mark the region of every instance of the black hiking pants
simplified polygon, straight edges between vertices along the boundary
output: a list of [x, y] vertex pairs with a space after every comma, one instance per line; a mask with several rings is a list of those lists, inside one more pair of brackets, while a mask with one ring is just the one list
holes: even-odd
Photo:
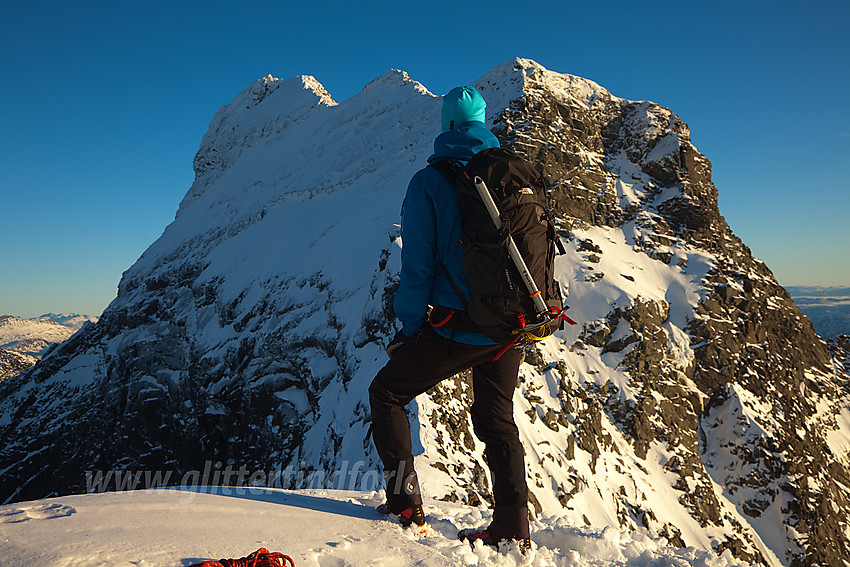
[[417, 493], [413, 498], [402, 489], [402, 482], [392, 482], [393, 478], [405, 479], [414, 471], [410, 427], [404, 408], [413, 398], [459, 372], [471, 368], [474, 400], [470, 409], [475, 434], [484, 443], [487, 463], [491, 471], [495, 506], [493, 523], [489, 526], [490, 536], [498, 538], [528, 538], [527, 490], [523, 449], [513, 417], [513, 394], [518, 382], [518, 369], [524, 355], [521, 348], [510, 348], [497, 360], [492, 359], [505, 347], [493, 345], [469, 345], [450, 341], [440, 336], [426, 324], [415, 342], [403, 345], [374, 379], [369, 389], [374, 443], [384, 466], [390, 510], [396, 511], [422, 501]]

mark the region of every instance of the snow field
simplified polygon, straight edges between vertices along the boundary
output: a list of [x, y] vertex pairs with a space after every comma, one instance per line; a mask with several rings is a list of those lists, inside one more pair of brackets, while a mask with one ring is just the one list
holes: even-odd
[[627, 534], [613, 528], [576, 527], [568, 517], [545, 516], [532, 524], [532, 552], [522, 556], [513, 544], [505, 547], [501, 553], [479, 543], [474, 547], [455, 538], [458, 529], [487, 525], [491, 516], [489, 510], [435, 501], [425, 502], [430, 529], [427, 536], [414, 536], [393, 521], [380, 516], [373, 508], [383, 500], [383, 493], [321, 490], [296, 491], [199, 487], [196, 493], [182, 490], [156, 490], [80, 495], [0, 506], [0, 563], [3, 567], [87, 565], [92, 567], [134, 565], [148, 567], [185, 566], [208, 559], [243, 557], [261, 547], [291, 555], [298, 567], [411, 565], [428, 566], [462, 565], [595, 566], [659, 567], [664, 566], [726, 567], [739, 564], [727, 552], [720, 556], [693, 548], [677, 549], [667, 546], [665, 541], [640, 533]]

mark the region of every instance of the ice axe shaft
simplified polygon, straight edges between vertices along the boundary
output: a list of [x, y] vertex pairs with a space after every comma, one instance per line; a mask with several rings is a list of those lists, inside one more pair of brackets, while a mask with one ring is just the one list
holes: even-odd
[[[508, 235], [507, 239], [508, 253], [517, 269], [534, 304], [538, 316], [549, 313], [548, 307], [544, 301], [541, 293], [537, 287], [511, 235]], [[482, 178], [476, 176], [473, 181], [476, 188], [485, 206], [497, 229], [501, 230], [503, 225], [500, 217], [500, 213], [494, 201], [490, 192]]]

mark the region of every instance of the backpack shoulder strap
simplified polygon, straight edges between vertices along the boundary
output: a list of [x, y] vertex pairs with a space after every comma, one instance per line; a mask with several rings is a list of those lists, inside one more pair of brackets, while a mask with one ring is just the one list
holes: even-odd
[[444, 275], [448, 281], [457, 297], [458, 297], [464, 307], [464, 311], [468, 309], [468, 300], [464, 296], [461, 291], [459, 287], [451, 276], [448, 270], [441, 260], [438, 257], [437, 261]]
[[[456, 187], [456, 182], [457, 176], [462, 167], [459, 164], [451, 160], [441, 160], [428, 165], [433, 168], [443, 175], [452, 185]], [[437, 261], [444, 275], [458, 298], [466, 310], [468, 306], [468, 300], [465, 298], [457, 284], [451, 276], [448, 270], [440, 258], [438, 256]]]
[[456, 162], [448, 159], [430, 163], [429, 166], [433, 168], [443, 175], [454, 187], [456, 185], [457, 174], [461, 171], [461, 166]]

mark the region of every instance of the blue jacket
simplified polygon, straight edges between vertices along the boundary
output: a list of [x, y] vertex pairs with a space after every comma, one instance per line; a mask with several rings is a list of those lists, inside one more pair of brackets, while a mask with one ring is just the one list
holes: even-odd
[[[464, 261], [462, 254], [460, 215], [457, 205], [455, 187], [434, 168], [425, 168], [415, 174], [409, 184], [402, 209], [402, 262], [400, 284], [394, 298], [395, 314], [402, 324], [402, 332], [409, 337], [415, 336], [425, 321], [428, 305], [442, 305], [450, 308], [463, 309], [463, 305], [439, 266], [438, 259], [445, 265], [452, 278], [467, 299], [469, 297], [463, 273]], [[438, 136], [434, 143], [434, 154], [428, 159], [429, 163], [449, 159], [465, 163], [481, 150], [499, 146], [499, 141], [485, 126], [483, 122], [471, 121]], [[496, 344], [484, 334], [435, 329], [442, 335], [467, 344]]]

